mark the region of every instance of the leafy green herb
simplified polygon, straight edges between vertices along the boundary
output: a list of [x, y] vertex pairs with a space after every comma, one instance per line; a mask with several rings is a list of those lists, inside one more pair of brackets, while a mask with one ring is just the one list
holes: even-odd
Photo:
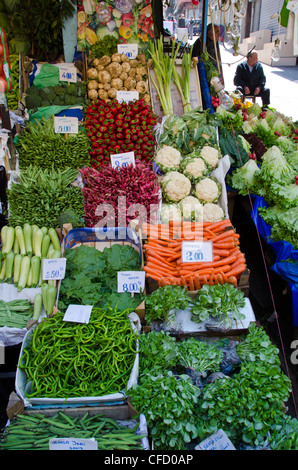
[[185, 309], [189, 305], [190, 299], [185, 288], [178, 286], [169, 286], [171, 285], [158, 288], [158, 289], [153, 292], [145, 300], [146, 313], [145, 317], [147, 322], [151, 322], [153, 320], [160, 320], [164, 321], [169, 320], [171, 315], [169, 315], [172, 309]]
[[208, 372], [216, 372], [220, 370], [220, 365], [223, 359], [223, 352], [215, 346], [211, 344], [201, 341], [192, 337], [188, 339], [179, 343], [178, 350], [178, 360], [181, 365], [187, 368], [191, 368], [204, 375]]
[[159, 331], [154, 331], [154, 330], [148, 333], [140, 335], [139, 341], [140, 347], [140, 363], [139, 368], [141, 378], [144, 374], [149, 373], [152, 375], [157, 375], [162, 374], [166, 371], [176, 366], [178, 358], [177, 357], [178, 348], [175, 337], [170, 336], [169, 332]]
[[200, 393], [199, 388], [193, 385], [190, 378], [186, 375], [174, 376], [170, 370], [167, 374], [156, 376], [146, 375], [138, 385], [134, 386], [130, 389], [130, 397], [134, 408], [145, 415], [155, 449], [172, 450], [185, 450], [188, 443], [197, 436], [197, 431], [195, 423], [195, 411]]
[[113, 54], [117, 52], [118, 38], [112, 35], [105, 35], [102, 39], [95, 43], [90, 46], [90, 51], [92, 58], [96, 58], [99, 59], [104, 55], [112, 56]]
[[249, 333], [244, 340], [240, 342], [237, 346], [236, 350], [238, 355], [242, 362], [251, 362], [255, 361], [260, 362], [266, 362], [270, 364], [280, 365], [279, 352], [278, 348], [273, 344], [265, 331], [263, 327], [257, 327], [255, 323], [251, 323], [249, 327]]
[[239, 310], [245, 306], [245, 300], [243, 292], [231, 285], [231, 284], [225, 284], [207, 285], [205, 283], [199, 291], [191, 309], [192, 316], [192, 320], [196, 322], [203, 322], [210, 318], [217, 318], [220, 320], [230, 317], [236, 321], [246, 318]]

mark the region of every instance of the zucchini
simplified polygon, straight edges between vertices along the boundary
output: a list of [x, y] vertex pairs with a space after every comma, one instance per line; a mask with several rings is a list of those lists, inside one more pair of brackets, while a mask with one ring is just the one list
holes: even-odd
[[24, 256], [22, 259], [21, 263], [20, 272], [17, 289], [18, 291], [19, 292], [26, 287], [30, 269], [31, 263], [31, 258], [28, 256]]

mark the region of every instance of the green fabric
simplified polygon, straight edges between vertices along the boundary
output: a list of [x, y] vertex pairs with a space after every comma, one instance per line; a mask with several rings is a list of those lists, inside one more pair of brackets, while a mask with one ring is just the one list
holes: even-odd
[[282, 8], [280, 14], [279, 22], [281, 26], [286, 27], [287, 27], [288, 23], [289, 15], [289, 10], [286, 8], [289, 0], [284, 0], [284, 3]]
[[59, 68], [56, 66], [46, 63], [41, 66], [39, 73], [36, 76], [33, 81], [33, 83], [36, 87], [41, 88], [47, 87], [54, 86], [58, 85], [59, 81]]
[[72, 106], [50, 106], [46, 107], [39, 107], [36, 112], [32, 112], [35, 110], [31, 110], [31, 115], [29, 109], [29, 121], [33, 121], [37, 120], [40, 121], [42, 117], [43, 118], [48, 119], [54, 115], [55, 115], [66, 109], [67, 109]]

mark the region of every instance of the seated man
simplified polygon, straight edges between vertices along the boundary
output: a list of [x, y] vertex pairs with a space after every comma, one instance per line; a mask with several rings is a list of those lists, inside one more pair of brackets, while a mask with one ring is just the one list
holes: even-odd
[[258, 61], [258, 56], [257, 52], [249, 52], [247, 55], [247, 61], [240, 63], [237, 67], [236, 72], [234, 78], [234, 84], [241, 93], [245, 95], [253, 95], [261, 97], [263, 106], [267, 107], [270, 103], [270, 90], [267, 88], [265, 88], [266, 78], [264, 74], [263, 67]]

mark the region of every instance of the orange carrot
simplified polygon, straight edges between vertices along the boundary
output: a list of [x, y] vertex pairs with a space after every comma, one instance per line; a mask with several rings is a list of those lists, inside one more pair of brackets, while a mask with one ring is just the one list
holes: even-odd
[[228, 272], [226, 274], [228, 278], [232, 276], [238, 277], [241, 274], [246, 270], [246, 265], [244, 264], [242, 264]]

